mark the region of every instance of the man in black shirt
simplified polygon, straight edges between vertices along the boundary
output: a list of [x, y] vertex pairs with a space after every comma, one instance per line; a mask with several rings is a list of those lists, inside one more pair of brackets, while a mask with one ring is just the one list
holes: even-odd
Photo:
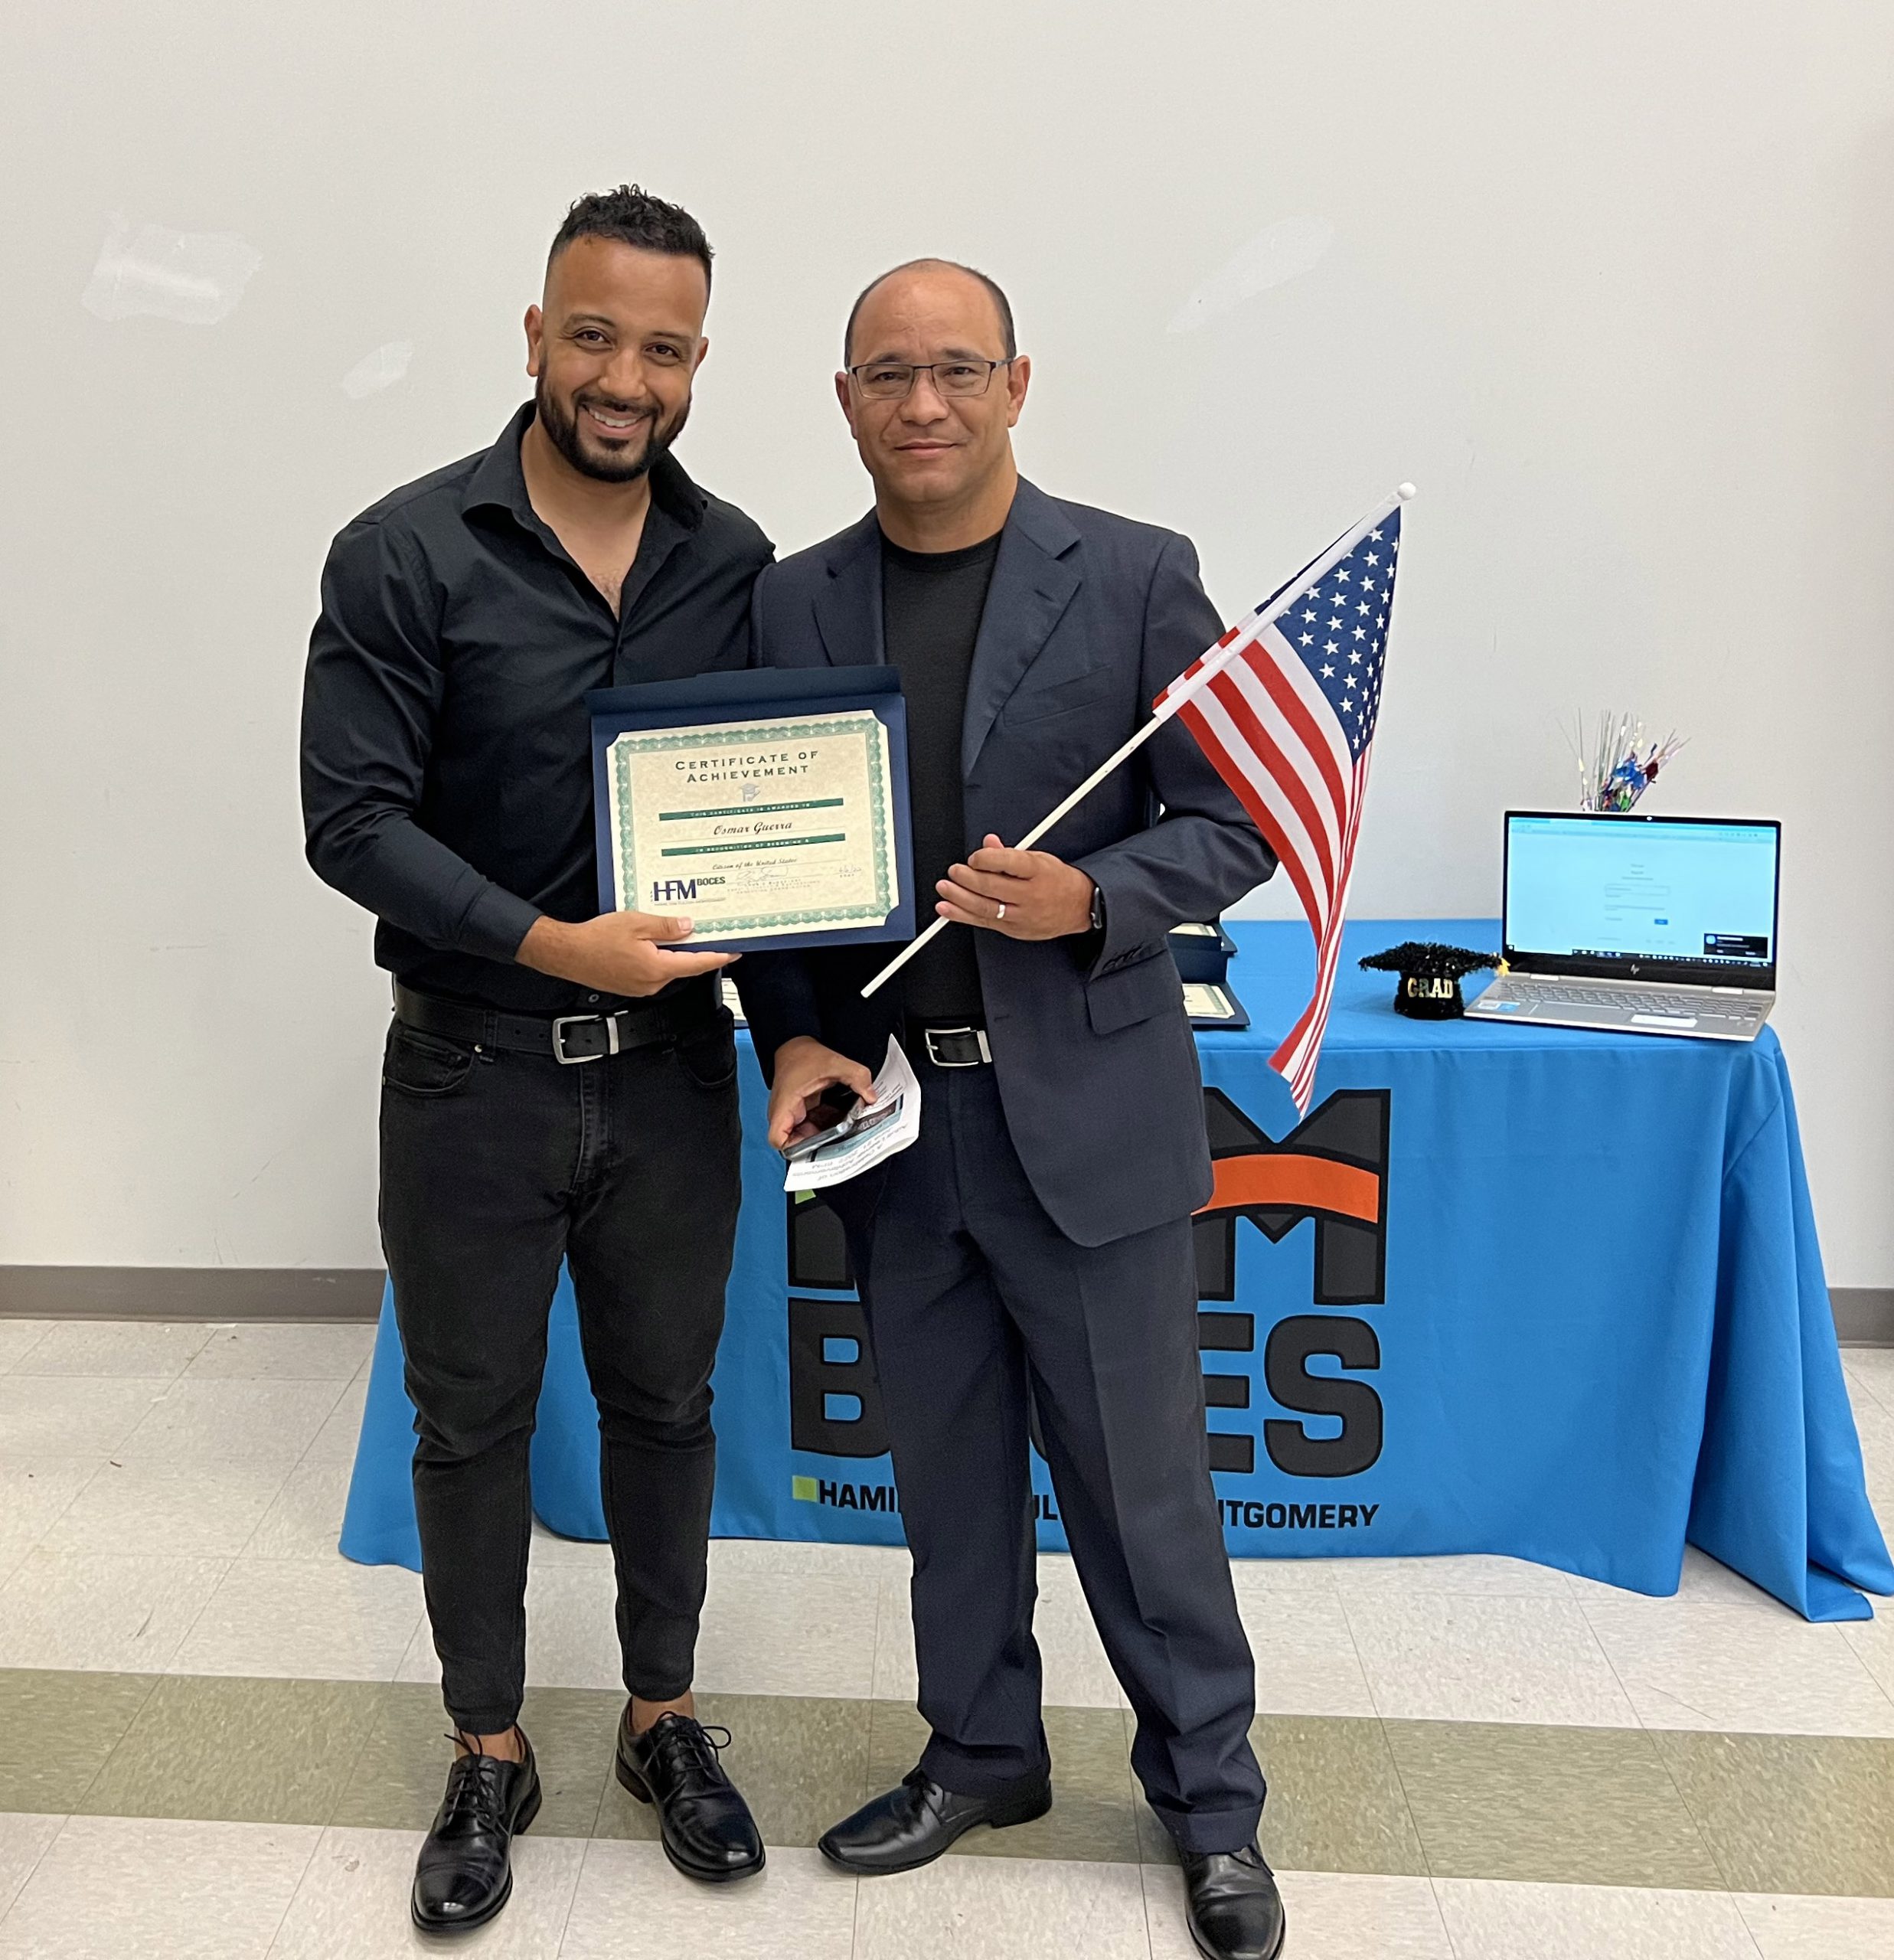
[[[899, 671], [908, 714], [912, 848], [918, 893], [927, 896], [965, 852], [965, 816], [960, 765], [964, 710], [976, 639], [1001, 541], [998, 534], [958, 550], [911, 550], [884, 537], [881, 546], [883, 627], [888, 663]], [[906, 1011], [919, 1020], [977, 1025], [983, 1021], [979, 974], [971, 934], [943, 933], [904, 969]]]
[[699, 490], [671, 456], [704, 354], [711, 251], [695, 220], [628, 186], [577, 202], [553, 243], [542, 299], [524, 321], [535, 395], [488, 449], [393, 493], [345, 528], [332, 546], [309, 658], [302, 741], [308, 856], [322, 877], [378, 915], [375, 956], [395, 977], [380, 1114], [380, 1220], [418, 1436], [413, 1472], [426, 1596], [457, 1749], [446, 1798], [420, 1857], [411, 1905], [416, 1924], [435, 1932], [481, 1924], [510, 1895], [510, 1839], [539, 1809], [537, 1766], [517, 1722], [524, 1686], [524, 1591], [531, 1521], [528, 1462], [551, 1298], [562, 1258], [573, 1274], [587, 1367], [600, 1409], [602, 1488], [616, 1565], [627, 1705], [616, 1746], [619, 1779], [658, 1809], [666, 1852], [689, 1875], [727, 1880], [761, 1869], [762, 1844], [694, 1713], [690, 1691], [715, 1466], [709, 1393], [738, 1207], [738, 1122], [733, 1026], [716, 993], [726, 956], [674, 950], [689, 921], [598, 910], [586, 690], [743, 665], [751, 587], [772, 547], [744, 514]]
[[1030, 374], [1000, 289], [967, 268], [921, 260], [875, 281], [850, 318], [837, 392], [875, 491], [875, 510], [847, 531], [766, 570], [753, 596], [753, 657], [765, 666], [895, 665], [907, 701], [915, 879], [951, 927], [870, 999], [860, 992], [890, 948], [753, 953], [736, 972], [758, 1051], [772, 1074], [771, 1140], [805, 1133], [837, 1084], [865, 1093], [891, 1031], [900, 1033], [922, 1088], [919, 1137], [907, 1150], [824, 1194], [842, 1220], [867, 1322], [909, 1548], [919, 1707], [932, 1733], [909, 1776], [824, 1834], [824, 1855], [862, 1876], [911, 1870], [941, 1854], [970, 1828], [1027, 1821], [1053, 1801], [1036, 1645], [1028, 1417], [1035, 1410], [1067, 1539], [1102, 1642], [1138, 1719], [1132, 1767], [1180, 1851], [1192, 1936], [1210, 1960], [1274, 1960], [1284, 1936], [1281, 1898], [1255, 1840], [1265, 1785], [1248, 1740], [1255, 1690], [1209, 1468], [1191, 1217], [1213, 1182], [1195, 1053], [1166, 933], [1178, 923], [1213, 916], [1273, 871], [1270, 851], [1187, 732], [1170, 725], [1028, 851], [1010, 848], [1148, 719], [1154, 697], [1221, 634], [1186, 539], [1048, 495], [1018, 475], [1010, 443]]

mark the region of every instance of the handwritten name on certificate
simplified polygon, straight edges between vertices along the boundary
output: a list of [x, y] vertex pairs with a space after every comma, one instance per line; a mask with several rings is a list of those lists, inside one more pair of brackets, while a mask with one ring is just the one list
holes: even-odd
[[895, 823], [887, 727], [875, 714], [860, 711], [622, 733], [609, 749], [609, 815], [620, 909], [688, 914], [697, 940], [775, 936], [882, 922], [899, 903]]

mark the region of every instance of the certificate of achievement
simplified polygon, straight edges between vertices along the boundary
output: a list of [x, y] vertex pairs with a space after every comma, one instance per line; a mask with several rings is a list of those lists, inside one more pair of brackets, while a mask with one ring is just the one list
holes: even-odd
[[626, 730], [611, 738], [606, 752], [610, 837], [619, 908], [687, 914], [694, 922], [693, 943], [729, 939], [761, 940], [883, 924], [899, 903], [896, 812], [888, 726], [877, 714], [863, 709], [782, 717]]
[[905, 703], [895, 671], [881, 667], [735, 670], [594, 691], [586, 696], [594, 782], [593, 811], [601, 912], [633, 910], [690, 917], [692, 948], [727, 951], [823, 948], [910, 939], [915, 931]]

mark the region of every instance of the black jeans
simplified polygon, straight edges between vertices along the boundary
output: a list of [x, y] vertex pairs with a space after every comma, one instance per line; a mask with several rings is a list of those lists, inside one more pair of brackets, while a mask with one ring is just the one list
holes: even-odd
[[1082, 1587], [1111, 1664], [1137, 1716], [1132, 1763], [1152, 1807], [1187, 1851], [1230, 1852], [1252, 1841], [1266, 1792], [1247, 1736], [1255, 1707], [1252, 1661], [1237, 1606], [1208, 1463], [1194, 1256], [1187, 1218], [1093, 1248], [1066, 1239], [1040, 1206], [1011, 1143], [993, 1068], [940, 1069], [916, 1056], [924, 1106], [919, 1142], [874, 1173], [829, 1194], [847, 1227], [887, 1418], [905, 1530], [914, 1562], [911, 1592], [921, 1710], [932, 1732], [919, 1766], [949, 1790], [995, 1794], [1044, 1770], [1040, 1658], [1031, 1630], [1037, 1588], [1028, 1420], [1036, 1406], [1054, 1491]]
[[710, 1389], [738, 1211], [740, 1126], [733, 1031], [725, 1014], [699, 1034], [573, 1066], [533, 1054], [482, 1051], [395, 1023], [386, 1045], [380, 1120], [380, 1222], [418, 1435], [413, 1472], [426, 1596], [449, 1717], [463, 1730], [495, 1733], [515, 1721], [524, 1690], [524, 1592], [531, 1523], [529, 1451], [545, 1357], [550, 1305], [563, 1257], [574, 1282], [585, 1361], [600, 1411], [602, 1491], [618, 1575], [618, 1620], [627, 1691], [646, 1700], [672, 1699], [689, 1688], [704, 1587], [715, 1457]]

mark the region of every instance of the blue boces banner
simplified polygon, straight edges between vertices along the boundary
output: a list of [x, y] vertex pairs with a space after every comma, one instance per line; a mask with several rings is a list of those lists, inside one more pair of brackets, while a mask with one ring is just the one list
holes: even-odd
[[[1314, 1102], [1304, 1122], [1265, 1060], [1308, 991], [1308, 935], [1301, 927], [1239, 924], [1230, 977], [1255, 1025], [1200, 1037], [1216, 1188], [1196, 1226], [1209, 1449], [1231, 1551], [1239, 1557], [1507, 1553], [1652, 1594], [1676, 1589], [1686, 1537], [1812, 1619], [1866, 1617], [1860, 1591], [1894, 1592], [1894, 1572], [1870, 1506], [1830, 1315], [1784, 1059], [1772, 1033], [1750, 1046], [1402, 1019], [1390, 1011], [1391, 981], [1354, 972], [1355, 957], [1417, 934], [1494, 946], [1492, 922], [1363, 923], [1352, 928]], [[838, 1222], [818, 1198], [791, 1201], [764, 1137], [760, 1078], [745, 1064], [746, 1193], [716, 1386], [720, 1465], [714, 1529], [720, 1536], [898, 1542], [901, 1525], [884, 1428]], [[534, 1459], [536, 1509], [554, 1530], [602, 1537], [596, 1423], [569, 1286], [561, 1281]], [[342, 1549], [362, 1560], [419, 1563], [406, 1472], [412, 1441], [393, 1320], [385, 1310]], [[1063, 1549], [1055, 1492], [1035, 1459], [1042, 1546]], [[1136, 1111], [1125, 1112], [1125, 1148], [1138, 1148]]]

